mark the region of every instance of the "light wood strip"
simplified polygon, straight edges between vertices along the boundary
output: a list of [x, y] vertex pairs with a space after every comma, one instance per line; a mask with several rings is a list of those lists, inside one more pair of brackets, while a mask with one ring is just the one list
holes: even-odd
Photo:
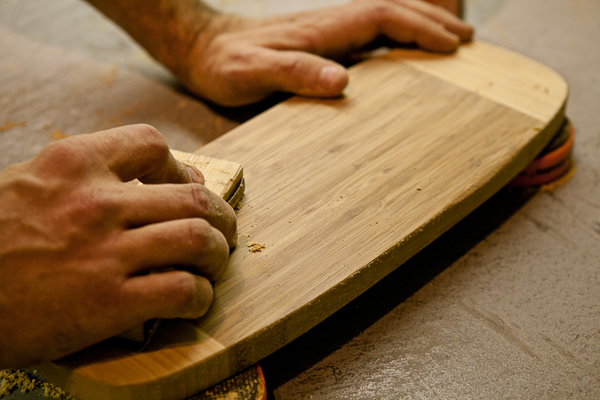
[[205, 186], [225, 200], [229, 201], [240, 185], [243, 175], [243, 167], [238, 163], [226, 160], [207, 157], [202, 155], [184, 152], [172, 149], [171, 152], [176, 159], [184, 163], [197, 167], [202, 173], [205, 179]]
[[553, 106], [568, 96], [568, 86], [565, 80], [545, 65], [535, 62], [528, 58], [518, 54], [481, 41], [476, 41], [472, 43], [463, 45], [454, 57], [442, 61], [438, 55], [422, 51], [397, 50], [390, 52], [387, 56], [394, 59], [399, 59], [418, 69], [476, 93], [511, 108], [544, 121], [553, 118]]

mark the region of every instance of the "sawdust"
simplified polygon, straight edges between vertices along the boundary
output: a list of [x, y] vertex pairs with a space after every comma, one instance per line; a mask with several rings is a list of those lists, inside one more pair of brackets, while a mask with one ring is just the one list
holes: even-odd
[[257, 364], [224, 381], [210, 388], [187, 399], [188, 400], [232, 400], [255, 399], [266, 399], [265, 383], [262, 371]]
[[261, 252], [265, 247], [265, 245], [260, 243], [254, 242], [249, 242], [245, 245], [249, 248], [249, 252], [254, 253]]
[[215, 207], [216, 214], [218, 217], [222, 217], [224, 214], [224, 213], [220, 211], [220, 207], [217, 204]]
[[74, 399], [56, 385], [37, 379], [28, 372], [23, 370], [15, 370], [4, 370], [0, 371], [0, 378], [1, 382], [0, 387], [0, 399], [11, 394], [14, 391], [19, 389], [23, 395], [37, 389], [44, 389], [44, 396], [49, 398], [62, 399]]
[[[133, 106], [123, 110], [117, 114], [113, 115], [105, 116], [104, 110], [95, 110], [98, 118], [105, 120], [100, 124], [96, 124], [96, 129], [109, 129], [115, 127], [119, 127], [127, 124], [133, 122], [130, 117], [134, 115], [141, 107], [141, 102], [136, 102]], [[124, 123], [123, 119], [127, 120]]]
[[60, 130], [56, 129], [51, 133], [51, 136], [52, 140], [60, 140], [69, 137], [69, 135], [62, 133]]
[[115, 127], [119, 127], [124, 125], [122, 121], [117, 117], [112, 117], [111, 116], [110, 121]]
[[247, 234], [240, 234], [246, 241], [246, 247], [248, 247], [248, 251], [251, 253], [255, 253], [260, 252], [266, 247], [265, 245], [257, 242], [251, 241], [249, 241], [251, 235]]
[[119, 65], [115, 64], [113, 64], [107, 69], [102, 73], [101, 78], [102, 83], [108, 87], [112, 86], [116, 81], [119, 70]]
[[118, 118], [124, 118], [132, 115], [138, 110], [141, 108], [141, 104], [140, 102], [136, 102], [133, 106], [122, 111], [117, 117]]
[[13, 121], [8, 121], [3, 124], [0, 124], [0, 132], [2, 132], [7, 131], [16, 127], [23, 126], [25, 125], [25, 121], [23, 120], [15, 122]]

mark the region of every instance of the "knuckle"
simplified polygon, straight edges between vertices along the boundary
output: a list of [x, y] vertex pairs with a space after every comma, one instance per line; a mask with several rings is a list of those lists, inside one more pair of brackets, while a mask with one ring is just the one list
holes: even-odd
[[235, 46], [231, 45], [230, 41], [225, 38], [221, 41], [217, 41], [217, 46], [221, 49], [219, 57], [212, 65], [212, 71], [214, 76], [218, 76], [222, 80], [228, 84], [242, 87], [251, 84], [252, 80], [257, 69], [257, 55], [255, 49], [249, 46], [240, 45], [236, 44]]
[[212, 233], [212, 228], [208, 222], [203, 219], [198, 218], [189, 220], [188, 225], [188, 243], [194, 247], [198, 251], [202, 252], [210, 249], [210, 237]]
[[269, 80], [265, 80], [264, 73], [266, 61], [262, 53], [264, 50], [235, 35], [225, 34], [213, 40], [210, 52], [205, 58], [202, 69], [205, 73], [197, 80], [205, 82], [205, 76], [211, 76], [210, 84], [199, 84], [201, 94], [211, 97], [216, 103], [225, 106], [239, 106], [258, 101], [266, 97], [272, 92]]
[[[382, 21], [389, 18], [390, 14], [393, 10], [392, 9], [392, 3], [388, 0], [374, 0], [368, 2], [362, 3], [367, 7], [365, 15], [369, 18], [374, 21]], [[401, 6], [405, 3], [400, 2]]]
[[189, 186], [191, 194], [188, 198], [189, 202], [189, 206], [193, 214], [191, 215], [196, 215], [200, 217], [203, 217], [208, 215], [210, 207], [210, 196], [206, 187], [202, 185], [198, 184], [191, 184], [187, 186]]
[[210, 270], [208, 270], [206, 274], [206, 278], [212, 281], [216, 280], [224, 270], [226, 265], [229, 258], [229, 249], [225, 246], [221, 246], [216, 259], [216, 263], [212, 264]]
[[175, 291], [173, 297], [174, 305], [178, 310], [182, 318], [198, 318], [205, 314], [211, 302], [213, 295], [213, 290], [211, 285], [204, 279], [197, 277], [190, 273], [184, 272], [180, 272], [174, 286]]
[[237, 243], [237, 217], [234, 213], [231, 219], [230, 228], [228, 238], [230, 238], [230, 244], [231, 244], [233, 248]]
[[309, 69], [306, 63], [301, 62], [301, 58], [293, 57], [295, 58], [290, 58], [280, 63], [279, 67], [283, 73], [289, 76], [303, 76], [308, 75]]
[[173, 283], [173, 300], [175, 304], [175, 307], [181, 310], [188, 310], [193, 309], [196, 302], [196, 284], [195, 279], [192, 274], [184, 272], [179, 272]]
[[149, 141], [153, 140], [159, 142], [163, 142], [164, 144], [164, 139], [160, 133], [156, 128], [151, 125], [147, 124], [138, 124], [130, 126], [134, 129], [141, 135], [142, 135]]
[[77, 194], [70, 202], [63, 207], [64, 213], [62, 220], [70, 222], [64, 225], [83, 232], [73, 235], [78, 241], [89, 236], [84, 233], [87, 231], [95, 232], [96, 235], [105, 234], [111, 231], [111, 228], [118, 213], [119, 207], [115, 200], [107, 197], [101, 190], [97, 189], [82, 192]]
[[146, 152], [147, 150], [153, 159], [164, 160], [169, 157], [169, 148], [167, 142], [159, 131], [153, 126], [146, 124], [138, 124], [131, 127], [144, 143]]
[[220, 74], [224, 80], [231, 82], [238, 86], [243, 86], [246, 81], [252, 77], [253, 73], [253, 69], [251, 63], [252, 61], [246, 57], [242, 54], [235, 55], [237, 56], [232, 56], [230, 60], [224, 65], [221, 67]]
[[206, 220], [200, 219], [194, 219], [189, 221], [189, 244], [192, 249], [194, 254], [201, 255], [200, 259], [202, 260], [200, 264], [201, 275], [212, 281], [216, 279], [224, 269], [229, 257], [229, 247], [223, 234], [211, 226]]
[[63, 140], [61, 141], [52, 143], [44, 148], [39, 154], [37, 158], [43, 164], [47, 166], [51, 165], [53, 170], [60, 169], [63, 173], [66, 171], [72, 171], [77, 172], [84, 168], [90, 162], [89, 155], [90, 151], [85, 151], [87, 150], [80, 140]]

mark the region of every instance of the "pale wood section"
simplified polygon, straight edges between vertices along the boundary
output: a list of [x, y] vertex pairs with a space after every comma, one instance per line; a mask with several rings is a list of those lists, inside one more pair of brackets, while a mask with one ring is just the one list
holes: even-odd
[[[180, 367], [193, 365], [199, 359], [209, 359], [215, 355], [223, 352], [224, 346], [213, 338], [196, 329], [187, 322], [179, 320], [171, 320], [167, 329], [158, 330], [153, 340], [163, 343], [168, 340], [178, 344], [174, 357], [168, 355], [157, 357], [155, 351], [137, 352], [129, 351], [114, 339], [101, 343], [71, 357], [67, 366], [56, 363], [48, 363], [41, 366], [39, 370], [44, 376], [50, 376], [59, 386], [69, 388], [78, 393], [75, 398], [82, 399], [89, 398], [122, 399], [134, 398], [145, 399], [184, 398], [192, 392], [182, 397], [182, 390], [198, 387], [203, 384], [203, 377], [216, 381], [216, 370], [210, 364], [180, 371]], [[71, 375], [72, 369], [76, 364], [85, 365], [90, 358], [94, 359], [96, 368], [75, 376]], [[111, 382], [117, 374], [123, 382], [127, 382], [126, 386], [99, 384], [99, 381]], [[114, 365], [127, 360], [126, 369], [113, 369]], [[148, 377], [161, 377], [156, 382], [158, 386], [148, 384]], [[163, 350], [169, 349], [170, 345], [166, 345]], [[129, 356], [135, 353], [135, 359]], [[180, 372], [173, 375], [173, 371]]]
[[234, 196], [241, 183], [243, 175], [243, 169], [240, 164], [232, 161], [208, 157], [201, 155], [183, 152], [176, 150], [171, 150], [171, 152], [176, 159], [184, 163], [197, 167], [202, 173], [205, 179], [205, 186], [228, 202]]
[[422, 51], [398, 50], [388, 53], [390, 58], [401, 59], [412, 66], [456, 85], [475, 92], [482, 96], [536, 118], [543, 120], [551, 119], [553, 115], [553, 105], [565, 98], [568, 92], [568, 86], [565, 80], [559, 76], [551, 69], [526, 57], [484, 42], [477, 41], [463, 45], [460, 51], [453, 57], [440, 61], [440, 57], [434, 54]]
[[[543, 85], [564, 94], [562, 98], [551, 96], [534, 118], [522, 105], [534, 103], [540, 95], [536, 88], [521, 83], [537, 77], [539, 69], [532, 60], [531, 67], [514, 69], [514, 63], [523, 64], [523, 58], [497, 48], [494, 68], [456, 69], [457, 58], [463, 65], [486, 63], [492, 46], [476, 43], [450, 56], [427, 56], [422, 63], [436, 62], [437, 74], [433, 74], [415, 57], [406, 62], [393, 54], [362, 63], [351, 70], [352, 84], [344, 98], [330, 100], [292, 99], [276, 106], [199, 150], [204, 155], [237, 161], [245, 167], [246, 192], [238, 218], [240, 238], [228, 266], [215, 285], [216, 298], [206, 317], [196, 321], [165, 321], [147, 352], [135, 354], [108, 342], [53, 364], [51, 377], [80, 399], [182, 399], [215, 383], [253, 363], [302, 334], [368, 288], [428, 244], [497, 191], [530, 162], [555, 133], [563, 119], [562, 112], [566, 98], [563, 79], [554, 73], [547, 74]], [[503, 105], [511, 96], [484, 96], [455, 82], [469, 80], [454, 76], [463, 73], [475, 81], [505, 86], [514, 96], [515, 107]], [[251, 254], [245, 244], [249, 240], [266, 246], [261, 252]], [[449, 68], [448, 77], [440, 72], [446, 64]]]

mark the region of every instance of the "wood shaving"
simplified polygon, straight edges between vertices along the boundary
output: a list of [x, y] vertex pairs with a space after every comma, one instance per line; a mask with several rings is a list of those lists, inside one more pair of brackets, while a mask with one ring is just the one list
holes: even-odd
[[254, 253], [261, 252], [265, 247], [265, 245], [260, 243], [254, 242], [249, 242], [245, 245], [249, 248], [249, 252]]
[[55, 129], [51, 134], [52, 141], [53, 140], [60, 140], [69, 137], [69, 135], [65, 134], [59, 130], [57, 129]]
[[11, 394], [15, 390], [20, 389], [21, 393], [25, 394], [38, 389], [44, 389], [44, 397], [59, 399], [74, 399], [63, 390], [54, 384], [42, 381], [36, 378], [26, 371], [17, 369], [15, 370], [4, 370], [0, 371], [0, 399]]
[[203, 392], [196, 394], [186, 400], [231, 400], [254, 399], [261, 399], [266, 398], [264, 377], [257, 370], [257, 366], [249, 368], [234, 376], [214, 386]]

